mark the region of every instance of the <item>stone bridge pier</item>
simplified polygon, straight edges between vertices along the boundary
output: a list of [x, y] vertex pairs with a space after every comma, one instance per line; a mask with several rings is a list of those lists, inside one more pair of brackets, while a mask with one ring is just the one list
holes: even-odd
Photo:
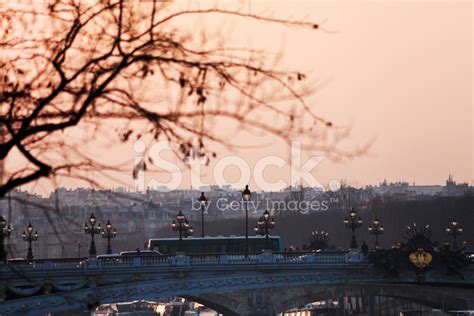
[[[304, 306], [309, 303], [320, 300], [333, 299], [338, 299], [342, 297], [361, 297], [368, 298], [369, 305], [368, 310], [369, 315], [377, 316], [373, 298], [377, 296], [394, 298], [420, 304], [445, 311], [474, 309], [474, 288], [461, 288], [457, 287], [410, 284], [392, 284], [381, 284], [318, 286], [319, 285], [309, 286], [278, 288], [262, 289], [213, 293], [205, 293], [194, 296], [182, 296], [190, 300], [198, 302], [221, 313], [226, 316], [272, 316], [290, 309]], [[345, 316], [344, 308], [340, 306], [339, 315]]]

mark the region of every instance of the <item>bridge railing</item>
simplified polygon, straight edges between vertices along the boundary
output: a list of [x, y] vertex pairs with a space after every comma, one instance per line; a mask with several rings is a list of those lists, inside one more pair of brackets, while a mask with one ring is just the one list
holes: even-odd
[[52, 261], [44, 261], [44, 265], [52, 269], [70, 269], [81, 268], [85, 258], [78, 258], [80, 259], [74, 258], [69, 258], [65, 259], [60, 259]]
[[364, 259], [360, 252], [331, 251], [313, 252], [278, 252], [264, 251], [260, 253], [238, 253], [216, 254], [188, 254], [182, 253], [175, 255], [141, 256], [115, 256], [89, 259], [85, 258], [53, 259], [29, 260], [16, 260], [7, 262], [6, 267], [15, 270], [67, 270], [90, 269], [111, 269], [125, 267], [143, 267], [160, 266], [164, 267], [183, 266], [228, 265], [235, 264], [242, 265], [265, 264], [334, 264], [357, 263], [363, 262]]
[[140, 259], [142, 265], [167, 265], [171, 264], [173, 256], [151, 256], [149, 257], [141, 257]]
[[320, 252], [294, 252], [274, 253], [277, 262], [296, 262], [319, 263], [335, 263], [358, 262], [362, 262], [363, 258], [359, 252], [352, 253], [348, 252], [328, 251], [324, 251]]
[[190, 264], [193, 265], [205, 264], [214, 263], [222, 263], [221, 261], [221, 257], [223, 257], [219, 254], [198, 254], [196, 255], [190, 255]]

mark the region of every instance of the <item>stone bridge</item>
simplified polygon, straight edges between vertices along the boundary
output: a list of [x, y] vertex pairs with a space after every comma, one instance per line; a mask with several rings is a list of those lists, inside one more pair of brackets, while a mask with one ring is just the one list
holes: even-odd
[[[203, 304], [226, 315], [273, 315], [314, 301], [342, 297], [373, 297], [377, 296], [399, 298], [446, 310], [455, 309], [474, 309], [474, 262], [463, 268], [458, 275], [451, 275], [441, 271], [425, 271], [423, 283], [418, 282], [414, 270], [407, 269], [395, 277], [365, 261], [363, 256], [357, 252], [280, 253], [264, 252], [260, 254], [202, 255], [186, 255], [146, 257], [120, 257], [85, 260], [77, 259], [22, 261], [10, 262], [0, 268], [0, 292], [1, 298], [0, 315], [41, 315], [47, 313], [87, 308], [91, 309], [100, 304], [138, 300], [153, 300], [174, 296], [184, 297]], [[372, 307], [371, 314], [375, 315]]]

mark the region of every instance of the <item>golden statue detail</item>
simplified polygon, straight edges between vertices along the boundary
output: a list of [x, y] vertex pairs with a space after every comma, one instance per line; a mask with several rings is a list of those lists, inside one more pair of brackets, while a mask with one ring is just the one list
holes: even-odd
[[430, 253], [426, 252], [421, 248], [420, 247], [417, 251], [410, 254], [409, 257], [410, 262], [416, 266], [416, 267], [421, 269], [426, 267], [430, 264], [432, 260], [432, 256]]

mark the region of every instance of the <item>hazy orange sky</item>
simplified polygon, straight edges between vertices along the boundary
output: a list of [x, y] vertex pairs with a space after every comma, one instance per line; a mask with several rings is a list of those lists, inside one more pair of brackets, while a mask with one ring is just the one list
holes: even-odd
[[[283, 18], [304, 18], [322, 23], [323, 31], [309, 31], [216, 16], [208, 17], [205, 23], [211, 27], [221, 27], [228, 32], [229, 41], [250, 47], [263, 48], [273, 53], [284, 52], [281, 64], [310, 74], [310, 78], [325, 83], [308, 102], [317, 109], [317, 113], [339, 125], [352, 126], [351, 138], [343, 144], [347, 149], [373, 142], [368, 153], [349, 161], [338, 163], [324, 160], [313, 172], [324, 185], [333, 179], [345, 179], [353, 185], [376, 184], [385, 178], [392, 182], [400, 180], [422, 184], [442, 184], [450, 173], [459, 182], [473, 183], [474, 173], [473, 121], [472, 76], [473, 71], [472, 30], [473, 6], [471, 2], [390, 1], [357, 2], [353, 1], [252, 1], [252, 11]], [[238, 150], [238, 154], [252, 163], [265, 155], [271, 154], [286, 158], [288, 150], [285, 144], [273, 142], [270, 146]], [[101, 151], [104, 161], [133, 160], [132, 143]], [[274, 181], [287, 171], [271, 167], [267, 171], [268, 181]], [[133, 187], [131, 172], [120, 177], [123, 183]], [[234, 141], [244, 143], [249, 140], [249, 135], [238, 135]], [[236, 170], [228, 169], [228, 180], [236, 180]], [[107, 186], [119, 185], [108, 180], [103, 183]], [[60, 183], [72, 186], [77, 185], [68, 181]]]
[[384, 178], [421, 183], [442, 183], [450, 172], [459, 181], [473, 182], [474, 177], [472, 73], [473, 69], [472, 2], [437, 1], [421, 1], [325, 2], [314, 1], [276, 2], [264, 1], [263, 7], [271, 2], [271, 11], [284, 16], [303, 16], [324, 22], [323, 27], [337, 32], [331, 33], [295, 32], [288, 30], [273, 36], [266, 36], [257, 29], [252, 29], [252, 36], [259, 36], [261, 44], [276, 48], [285, 43], [285, 63], [303, 69], [311, 69], [313, 74], [328, 82], [313, 100], [323, 115], [343, 124], [353, 125], [352, 143], [357, 143], [375, 137], [370, 156], [359, 158], [344, 164], [325, 163], [320, 170], [323, 178], [344, 178], [359, 184], [376, 183]]

